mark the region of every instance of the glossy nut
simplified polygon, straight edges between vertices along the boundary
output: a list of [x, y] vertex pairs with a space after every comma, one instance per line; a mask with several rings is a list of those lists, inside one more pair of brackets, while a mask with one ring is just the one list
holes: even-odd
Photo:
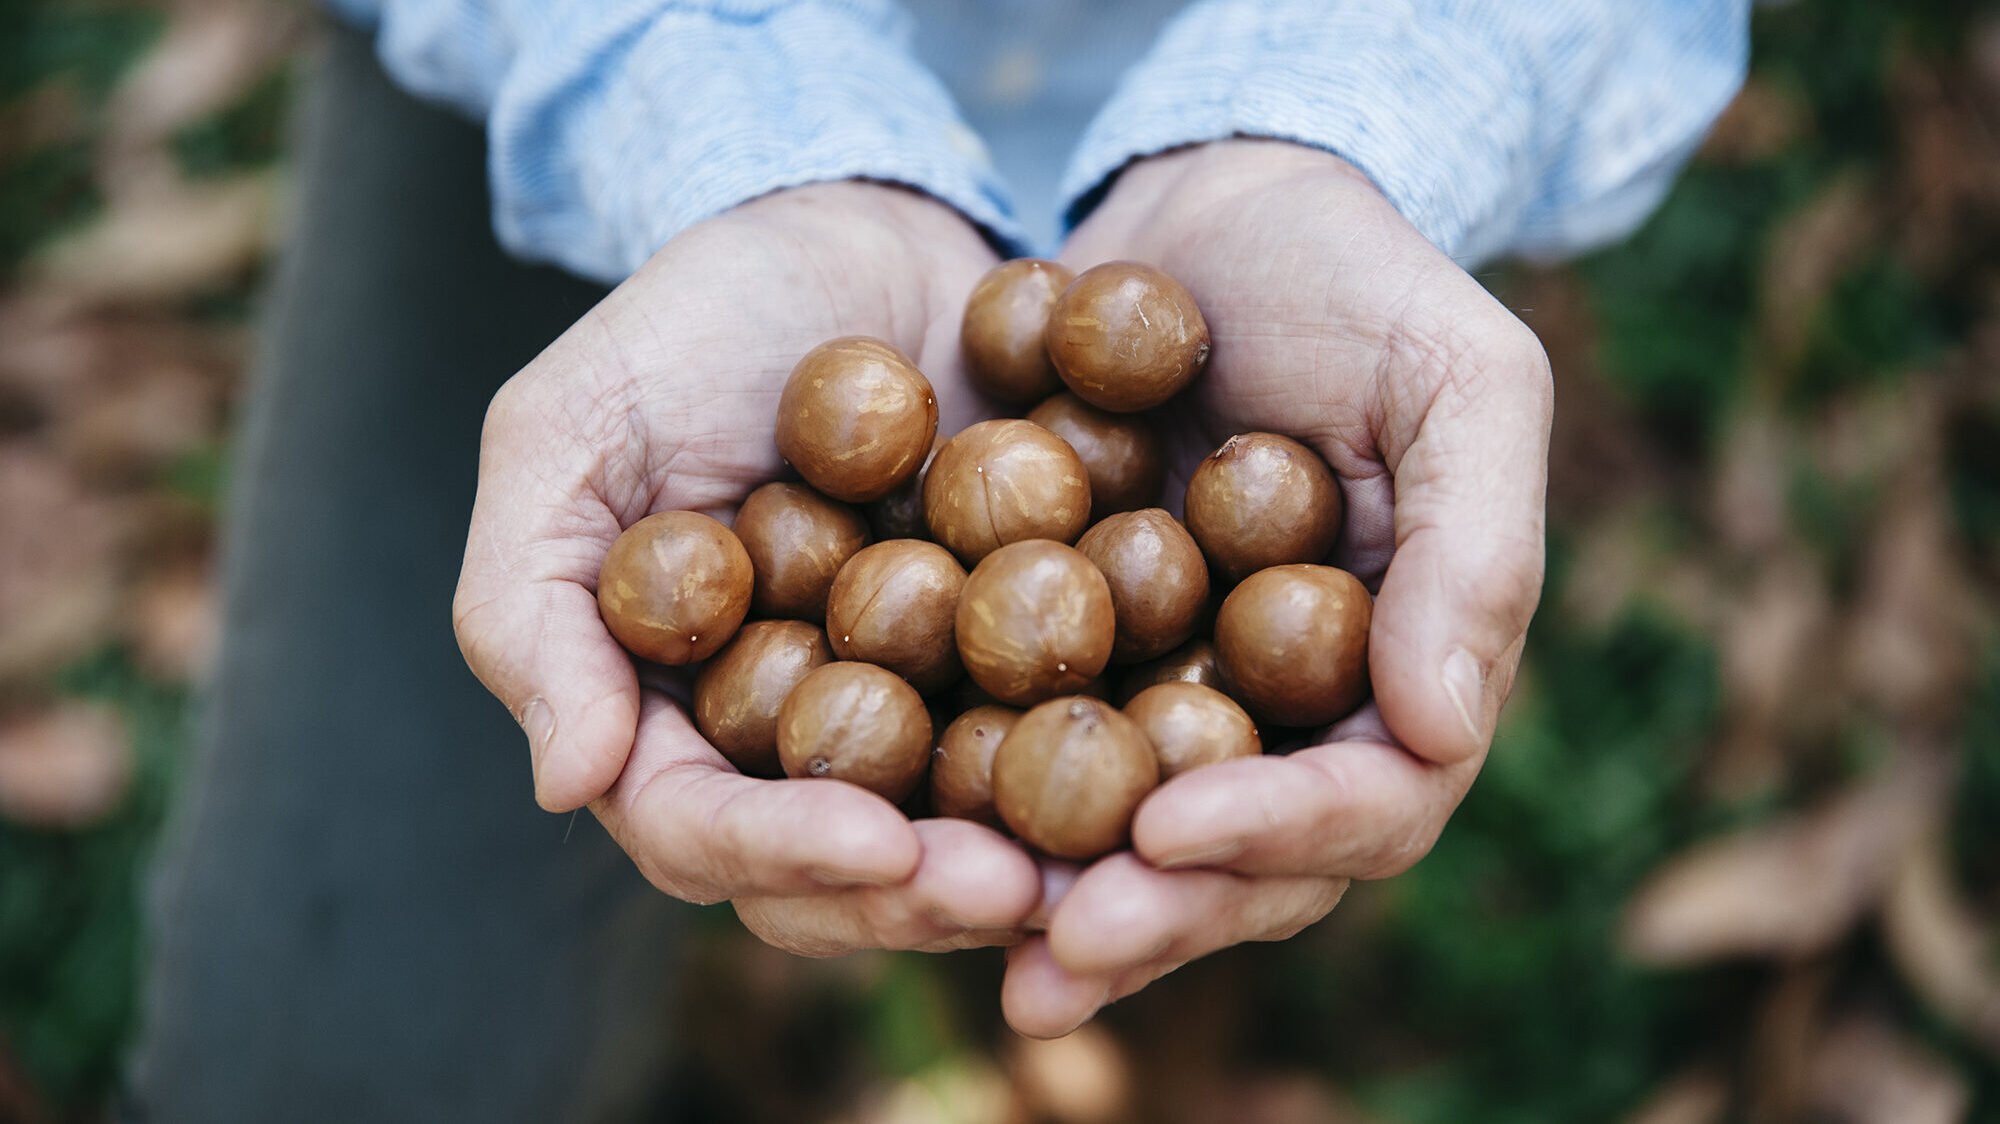
[[1201, 552], [1182, 525], [1163, 509], [1153, 508], [1113, 515], [1089, 530], [1075, 545], [1104, 575], [1112, 595], [1116, 620], [1116, 637], [1111, 659], [1119, 663], [1153, 659], [1187, 640], [1194, 630], [1208, 596], [1208, 577]]
[[1195, 683], [1228, 693], [1217, 665], [1214, 646], [1208, 640], [1194, 639], [1162, 657], [1133, 667], [1121, 682], [1119, 697], [1127, 702], [1145, 689], [1159, 683], [1176, 682]]
[[660, 664], [681, 665], [704, 659], [716, 652], [734, 635], [750, 608], [753, 586], [753, 565], [741, 542], [720, 522], [695, 512], [675, 511], [651, 515], [630, 526], [613, 543], [600, 570], [597, 592], [601, 615], [612, 636], [631, 653]]
[[850, 502], [866, 502], [888, 494], [918, 470], [936, 435], [938, 408], [932, 386], [907, 357], [886, 342], [866, 337], [842, 337], [816, 346], [798, 362], [781, 393], [776, 422], [776, 442], [779, 453], [812, 486], [829, 497]]
[[931, 463], [924, 488], [925, 514], [932, 537], [970, 566], [1005, 544], [1035, 538], [1070, 543], [1087, 527], [1091, 502], [1087, 470], [1067, 443], [1044, 428], [1021, 419], [996, 419], [973, 424], [947, 442]]
[[956, 613], [956, 634], [963, 665], [977, 685], [1003, 704], [1026, 707], [1059, 695], [1079, 692], [1104, 670], [1115, 639], [1114, 612], [1109, 588], [1102, 574], [1077, 549], [1047, 540], [1028, 540], [1003, 547], [986, 557], [968, 576]]
[[1313, 450], [1290, 438], [1268, 433], [1246, 433], [1231, 437], [1194, 470], [1184, 498], [1187, 527], [1201, 547], [1217, 577], [1227, 583], [1237, 582], [1258, 570], [1277, 565], [1320, 562], [1329, 554], [1340, 530], [1343, 508], [1341, 493], [1332, 471]]
[[889, 493], [865, 505], [864, 512], [876, 540], [883, 541], [894, 539], [928, 539], [930, 532], [924, 516], [923, 491], [930, 465], [948, 438], [940, 435], [934, 438], [932, 447], [918, 471]]
[[969, 377], [976, 388], [1000, 401], [1018, 404], [1033, 402], [1058, 390], [1062, 385], [1046, 353], [1044, 335], [1052, 307], [1076, 275], [1066, 267], [1053, 261], [1027, 258], [1004, 262], [981, 278], [967, 301], [961, 327], [961, 342]]
[[896, 674], [863, 662], [832, 662], [813, 671], [796, 686], [780, 708], [778, 720], [778, 752], [785, 775], [796, 778], [828, 778], [845, 780], [875, 792], [894, 803], [904, 800], [924, 777], [932, 749], [930, 717], [916, 691]]
[[1026, 419], [1050, 430], [1070, 445], [1085, 466], [1091, 489], [1093, 522], [1112, 514], [1155, 506], [1161, 501], [1166, 469], [1164, 450], [1151, 418], [1130, 414], [1111, 413], [1092, 406], [1070, 393], [1061, 393], [1044, 400], [1026, 415]]
[[985, 705], [966, 711], [947, 725], [933, 754], [930, 773], [933, 807], [938, 815], [977, 821], [998, 828], [1004, 827], [994, 807], [992, 791], [992, 760], [996, 749], [1023, 713], [1019, 709], [998, 705]]
[[1162, 782], [1194, 768], [1238, 757], [1258, 756], [1263, 750], [1255, 723], [1239, 705], [1217, 690], [1194, 683], [1178, 682], [1157, 684], [1137, 694], [1123, 710], [1139, 727], [1157, 752]]
[[954, 636], [955, 613], [967, 573], [950, 553], [933, 543], [904, 539], [879, 543], [857, 552], [836, 577], [827, 606], [827, 627], [833, 650], [840, 658], [874, 663], [904, 677], [920, 694], [929, 695], [957, 682], [963, 673]]
[[828, 592], [840, 568], [870, 540], [866, 523], [853, 508], [825, 497], [805, 485], [772, 482], [752, 491], [742, 505], [732, 528], [750, 556], [755, 576], [752, 610], [761, 617], [793, 618], [818, 623], [824, 619]]
[[1127, 845], [1131, 821], [1138, 804], [1159, 782], [1155, 752], [1135, 723], [1102, 700], [1077, 696], [1047, 701], [1021, 716], [995, 753], [992, 774], [994, 805], [1004, 823], [1023, 841], [1051, 856], [1079, 861], [1092, 859]]
[[1353, 575], [1330, 566], [1286, 565], [1262, 570], [1244, 580], [1228, 595], [1218, 613], [1214, 638], [1220, 668], [1233, 696], [1261, 721], [1287, 726], [1321, 726], [1353, 711], [1368, 694], [1368, 634], [1372, 617], [1372, 597]]
[[827, 638], [818, 626], [800, 620], [751, 621], [698, 672], [693, 685], [691, 709], [696, 727], [742, 774], [772, 778], [782, 774], [777, 749], [777, 716], [784, 700], [807, 674], [835, 659]]
[[1138, 411], [1161, 404], [1183, 389], [1204, 367], [1210, 351], [1209, 331], [1195, 300], [1180, 283], [1155, 267], [1118, 260], [1087, 269], [1064, 291], [1051, 313], [1045, 340], [1049, 355], [1065, 385], [1082, 399], [1100, 408], [1118, 412]]

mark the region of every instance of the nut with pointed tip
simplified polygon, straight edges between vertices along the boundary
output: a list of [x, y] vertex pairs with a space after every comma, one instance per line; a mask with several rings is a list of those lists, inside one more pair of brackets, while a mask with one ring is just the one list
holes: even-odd
[[1201, 551], [1181, 524], [1162, 508], [1115, 514], [1087, 531], [1075, 546], [1105, 575], [1114, 601], [1117, 634], [1112, 655], [1113, 662], [1128, 663], [1155, 658], [1190, 638], [1206, 604], [1209, 589], [1207, 571]]
[[1332, 470], [1312, 449], [1293, 439], [1270, 433], [1246, 433], [1232, 436], [1198, 466], [1189, 479], [1184, 503], [1187, 526], [1219, 580], [1231, 584], [1267, 567], [1297, 563], [1320, 563], [1332, 549], [1341, 527], [1344, 501]]
[[1051, 313], [1044, 341], [1050, 357], [1065, 385], [1086, 402], [1108, 411], [1133, 412], [1161, 404], [1186, 387], [1204, 367], [1210, 354], [1210, 334], [1201, 312], [1188, 289], [1159, 269], [1137, 262], [1115, 261], [1096, 266], [1080, 274], [1062, 294]]
[[880, 667], [860, 662], [836, 662], [819, 667], [799, 682], [780, 708], [778, 718], [778, 753], [786, 776], [797, 778], [827, 778], [844, 780], [871, 790], [894, 803], [904, 800], [924, 778], [932, 750], [932, 724], [920, 696], [903, 679]]
[[1321, 726], [1352, 712], [1368, 694], [1368, 643], [1373, 603], [1368, 591], [1351, 573], [1328, 566], [1296, 564], [1273, 567], [1254, 573], [1231, 592], [1218, 612], [1214, 640], [1220, 668], [1233, 696], [1258, 720], [1284, 726]]
[[932, 758], [931, 781], [934, 810], [941, 816], [973, 820], [997, 828], [1005, 828], [994, 807], [992, 791], [992, 761], [996, 749], [1024, 712], [998, 704], [975, 707], [961, 714], [947, 725]]
[[761, 617], [790, 618], [818, 623], [825, 619], [828, 592], [842, 566], [870, 540], [866, 523], [853, 508], [825, 497], [805, 485], [771, 482], [752, 491], [740, 508], [732, 528], [751, 558], [755, 575], [752, 610]]
[[958, 604], [955, 624], [960, 655], [971, 678], [995, 699], [1014, 706], [1031, 706], [1054, 696], [1079, 692], [1103, 671], [1115, 639], [1115, 616], [1109, 588], [1102, 574], [1077, 549], [1047, 540], [1031, 540], [1007, 545], [987, 556], [969, 575]]
[[820, 627], [800, 620], [749, 621], [734, 638], [701, 668], [693, 683], [691, 712], [698, 731], [744, 775], [774, 778], [783, 774], [777, 751], [777, 717], [783, 702], [808, 673], [835, 660], [833, 651]]
[[992, 776], [994, 802], [1001, 819], [1022, 840], [1051, 856], [1080, 861], [1093, 859], [1128, 844], [1132, 817], [1140, 801], [1159, 783], [1155, 751], [1137, 725], [1105, 701], [1077, 696], [1046, 701], [1019, 718], [994, 754]]
[[967, 574], [950, 553], [934, 543], [903, 539], [874, 544], [855, 554], [836, 577], [827, 605], [827, 627], [833, 650], [840, 658], [877, 664], [907, 679], [922, 695], [931, 695], [957, 682], [963, 674], [954, 634], [956, 608]]
[[1057, 262], [1025, 257], [1000, 264], [981, 278], [968, 299], [961, 324], [961, 342], [969, 377], [976, 388], [1000, 401], [1017, 404], [1032, 402], [1060, 390], [1061, 383], [1047, 355], [1044, 338], [1050, 312], [1060, 294], [1074, 279], [1074, 272]]
[[933, 537], [970, 567], [1005, 544], [1030, 539], [1049, 539], [1064, 543], [1073, 542], [1087, 526], [1091, 503], [1087, 470], [1068, 443], [1046, 429], [1022, 419], [994, 419], [973, 424], [946, 443], [930, 464], [924, 488], [925, 515]]
[[625, 530], [611, 545], [600, 571], [597, 592], [601, 616], [614, 638], [631, 653], [660, 664], [683, 665], [709, 657], [731, 639], [747, 614], [752, 598], [754, 572], [749, 555], [734, 534], [715, 519], [692, 511], [669, 511], [648, 516]]
[[1151, 417], [1102, 411], [1070, 393], [1059, 393], [1043, 401], [1026, 415], [1026, 419], [1048, 429], [1070, 445], [1085, 466], [1092, 493], [1092, 521], [1101, 520], [1112, 514], [1155, 506], [1161, 502], [1166, 472], [1165, 452]]
[[834, 499], [859, 503], [883, 497], [918, 471], [935, 438], [939, 411], [931, 383], [903, 353], [877, 338], [854, 336], [834, 339], [812, 349], [797, 363], [780, 396], [775, 431], [778, 452], [813, 487]]
[[1158, 755], [1162, 782], [1191, 769], [1239, 757], [1261, 755], [1262, 745], [1255, 723], [1239, 705], [1217, 690], [1194, 683], [1177, 682], [1154, 685], [1133, 697], [1123, 710], [1144, 732]]

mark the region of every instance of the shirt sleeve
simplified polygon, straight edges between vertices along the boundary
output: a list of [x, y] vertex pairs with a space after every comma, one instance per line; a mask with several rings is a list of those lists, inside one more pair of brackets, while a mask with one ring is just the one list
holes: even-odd
[[963, 122], [943, 85], [911, 56], [909, 18], [889, 0], [328, 0], [341, 15], [377, 30], [378, 50], [389, 73], [412, 92], [455, 106], [488, 123], [494, 230], [511, 253], [612, 284], [628, 275], [677, 232], [736, 204], [780, 188], [846, 178], [873, 178], [912, 186], [954, 207], [1003, 244], [1024, 241], [1006, 191], [979, 139]]
[[1422, 233], [1465, 265], [1508, 251], [1540, 256], [1573, 253], [1621, 237], [1649, 214], [1746, 75], [1749, 0], [1205, 0], [1177, 16], [1087, 129], [1060, 188], [1072, 223], [1080, 220], [1127, 161], [1185, 144], [1239, 135], [1282, 138], [1330, 150], [1357, 166]]

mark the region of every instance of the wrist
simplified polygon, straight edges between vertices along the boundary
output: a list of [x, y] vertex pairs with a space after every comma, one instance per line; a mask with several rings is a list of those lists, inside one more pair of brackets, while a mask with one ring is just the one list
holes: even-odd
[[1371, 180], [1347, 160], [1326, 150], [1281, 139], [1236, 137], [1175, 148], [1134, 160], [1114, 175], [1101, 201], [1075, 231], [1072, 244], [1111, 247], [1114, 255], [1147, 256], [1156, 262], [1160, 251], [1147, 249], [1170, 241], [1184, 241], [1189, 231], [1234, 218], [1243, 200], [1257, 193], [1294, 190], [1350, 192], [1379, 201], [1381, 193]]

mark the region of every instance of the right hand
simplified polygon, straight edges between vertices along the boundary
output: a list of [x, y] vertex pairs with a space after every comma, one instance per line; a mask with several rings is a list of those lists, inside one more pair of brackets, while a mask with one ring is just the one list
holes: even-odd
[[777, 400], [791, 367], [811, 346], [843, 334], [877, 335], [910, 354], [937, 389], [943, 433], [972, 422], [978, 407], [959, 360], [958, 327], [966, 293], [997, 260], [974, 228], [950, 208], [902, 188], [849, 181], [790, 189], [745, 204], [679, 235], [502, 388], [489, 409], [482, 440], [479, 486], [453, 617], [468, 665], [528, 731], [538, 802], [554, 812], [588, 805], [656, 887], [688, 902], [732, 901], [746, 925], [768, 942], [799, 954], [830, 955], [865, 947], [939, 949], [1015, 941], [1042, 892], [1035, 862], [1017, 845], [975, 823], [945, 820], [912, 823], [885, 799], [832, 780], [763, 781], [742, 776], [697, 733], [683, 707], [685, 674], [642, 678], [601, 622], [593, 589], [605, 554], [622, 529], [653, 512], [688, 508], [727, 519], [751, 489], [782, 472], [773, 441]]

